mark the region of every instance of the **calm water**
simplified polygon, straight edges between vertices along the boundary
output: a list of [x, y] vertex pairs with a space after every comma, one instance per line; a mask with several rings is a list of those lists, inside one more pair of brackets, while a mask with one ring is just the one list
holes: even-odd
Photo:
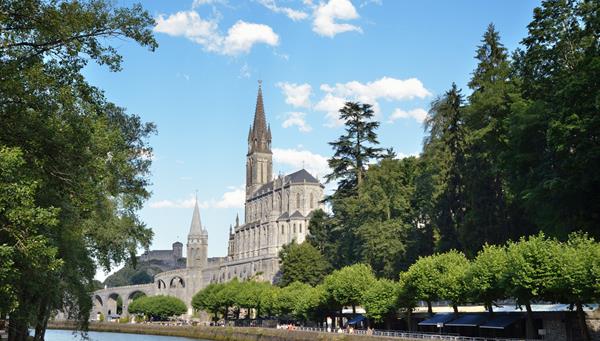
[[[88, 334], [90, 338], [90, 341], [207, 341], [209, 340], [204, 340], [181, 337], [160, 336], [118, 333], [100, 332], [96, 332], [90, 331]], [[80, 334], [73, 334], [73, 331], [65, 330], [47, 330], [45, 341], [67, 341], [82, 340]]]

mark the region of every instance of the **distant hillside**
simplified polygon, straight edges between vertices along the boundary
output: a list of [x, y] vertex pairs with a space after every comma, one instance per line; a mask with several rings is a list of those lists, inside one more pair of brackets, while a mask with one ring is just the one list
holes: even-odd
[[185, 267], [186, 262], [186, 258], [180, 258], [177, 262], [176, 266], [171, 265], [159, 260], [139, 261], [134, 269], [130, 262], [119, 270], [106, 278], [103, 284], [109, 287], [123, 286], [128, 285], [152, 283], [155, 275], [161, 272], [177, 269]]

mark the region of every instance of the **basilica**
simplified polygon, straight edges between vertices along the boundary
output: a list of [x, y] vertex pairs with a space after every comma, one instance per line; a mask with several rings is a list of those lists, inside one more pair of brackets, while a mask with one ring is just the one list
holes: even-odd
[[252, 278], [272, 282], [276, 280], [279, 273], [279, 252], [283, 246], [294, 241], [300, 243], [304, 241], [308, 233], [308, 225], [312, 212], [321, 207], [324, 187], [316, 178], [304, 169], [299, 170], [290, 174], [273, 177], [273, 162], [271, 130], [266, 118], [261, 85], [259, 85], [253, 121], [248, 134], [248, 151], [246, 157], [246, 188], [244, 222], [236, 217], [234, 226], [230, 226], [227, 256], [207, 258], [208, 234], [202, 225], [200, 212], [197, 201], [194, 208], [187, 241], [187, 262], [185, 268], [155, 274], [154, 283], [121, 287], [105, 288], [94, 293], [94, 310], [97, 315], [109, 316], [116, 313], [117, 298], [121, 297], [123, 304], [123, 314], [127, 314], [127, 306], [138, 291], [147, 295], [173, 295], [183, 300], [188, 307], [188, 315], [192, 314], [191, 301], [194, 294], [209, 284], [228, 281], [234, 278], [245, 280]]

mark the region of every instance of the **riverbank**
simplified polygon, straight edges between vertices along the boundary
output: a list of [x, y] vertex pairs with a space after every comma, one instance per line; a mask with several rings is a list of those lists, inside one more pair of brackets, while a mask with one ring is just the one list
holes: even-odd
[[[190, 326], [162, 326], [142, 324], [126, 324], [90, 322], [89, 331], [112, 332], [169, 336], [177, 336], [220, 341], [283, 341], [287, 340], [298, 341], [311, 341], [315, 340], [328, 341], [376, 341], [395, 340], [412, 341], [417, 339], [402, 339], [377, 336], [355, 335], [302, 331], [292, 331], [264, 328], [222, 327]], [[52, 322], [48, 324], [48, 329], [75, 329], [75, 324], [68, 322]]]

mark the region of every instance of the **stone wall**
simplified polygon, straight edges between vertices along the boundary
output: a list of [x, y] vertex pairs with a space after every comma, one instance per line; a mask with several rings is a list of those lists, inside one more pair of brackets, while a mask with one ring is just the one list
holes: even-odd
[[590, 334], [592, 340], [595, 341], [600, 341], [600, 313], [599, 309], [594, 311], [586, 313], [587, 317], [586, 320], [587, 324]]
[[[400, 340], [411, 341], [417, 341], [414, 339], [408, 339], [392, 338], [377, 336], [352, 335], [342, 334], [283, 330], [259, 328], [225, 327], [177, 326], [164, 326], [133, 324], [103, 323], [90, 323], [89, 330], [94, 331], [114, 332], [187, 337], [214, 340], [259, 341], [284, 341], [288, 340], [297, 341], [311, 341], [315, 340], [330, 341], [339, 341], [343, 340], [350, 341], [396, 341]], [[51, 329], [74, 329], [75, 325], [71, 322], [51, 322], [47, 327]]]

